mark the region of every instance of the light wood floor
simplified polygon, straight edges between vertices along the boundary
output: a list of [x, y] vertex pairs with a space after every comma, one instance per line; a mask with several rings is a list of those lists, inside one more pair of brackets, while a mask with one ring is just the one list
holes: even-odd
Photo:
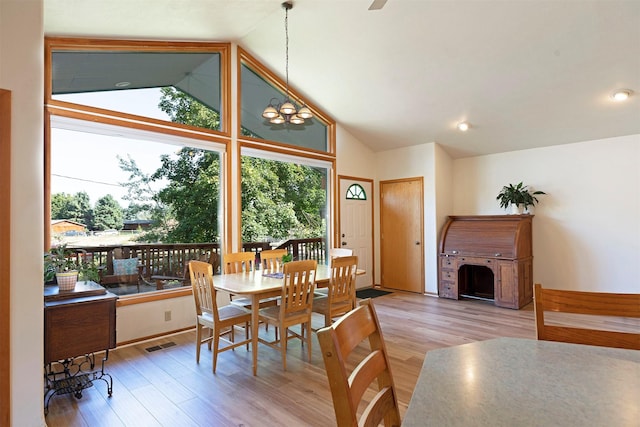
[[[108, 399], [104, 382], [98, 381], [95, 386], [85, 390], [80, 400], [70, 395], [53, 396], [46, 421], [49, 427], [98, 426], [311, 426], [335, 426], [333, 407], [318, 343], [314, 338], [312, 361], [306, 361], [306, 353], [297, 340], [290, 341], [287, 357], [287, 371], [283, 372], [279, 351], [260, 345], [258, 376], [251, 375], [251, 354], [243, 347], [219, 354], [217, 375], [211, 373], [211, 353], [203, 345], [200, 364], [195, 363], [195, 332], [188, 332], [113, 350], [105, 367], [113, 377], [113, 396]], [[433, 349], [504, 336], [536, 339], [532, 303], [521, 310], [503, 309], [482, 301], [456, 301], [398, 292], [374, 299], [391, 359], [394, 378], [398, 391], [402, 417], [409, 402], [426, 353]], [[144, 349], [171, 342], [177, 344], [150, 353]], [[314, 319], [314, 327], [321, 326], [323, 319], [318, 317]]]

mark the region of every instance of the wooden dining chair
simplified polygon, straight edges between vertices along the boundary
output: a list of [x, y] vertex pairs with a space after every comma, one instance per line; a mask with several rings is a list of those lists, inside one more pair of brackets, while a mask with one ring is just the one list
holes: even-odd
[[282, 259], [284, 255], [287, 255], [288, 251], [285, 249], [274, 249], [272, 250], [264, 250], [260, 252], [261, 268], [263, 271], [276, 272], [281, 272], [283, 264]]
[[313, 304], [313, 311], [324, 315], [325, 319], [325, 326], [329, 326], [334, 318], [344, 315], [355, 308], [356, 299], [355, 290], [357, 264], [358, 260], [357, 256], [346, 256], [331, 259], [331, 268], [329, 284], [326, 295], [320, 296], [316, 295]]
[[[247, 346], [251, 341], [249, 335], [249, 323], [251, 319], [251, 313], [247, 310], [236, 306], [230, 305], [218, 308], [216, 297], [216, 292], [213, 281], [213, 268], [210, 263], [199, 261], [190, 261], [188, 265], [196, 311], [196, 361], [199, 363], [201, 345], [206, 342], [210, 350], [213, 346], [213, 357], [212, 370], [215, 375], [218, 353], [243, 345]], [[245, 339], [241, 341], [235, 341], [234, 329], [236, 325], [243, 326], [245, 330]], [[203, 338], [203, 328], [209, 328], [209, 337]], [[220, 348], [220, 340], [228, 345]], [[223, 338], [229, 334], [230, 339]]]
[[[283, 366], [286, 371], [286, 359], [287, 343], [289, 339], [297, 338], [307, 345], [308, 359], [311, 360], [311, 340], [312, 336], [311, 329], [311, 324], [313, 297], [313, 290], [315, 286], [315, 277], [317, 265], [316, 260], [304, 260], [285, 263], [283, 269], [283, 283], [279, 305], [260, 309], [259, 314], [260, 321], [277, 326], [274, 341], [259, 340], [261, 342], [281, 351]], [[289, 329], [290, 327], [298, 324], [302, 326], [299, 334]]]
[[[385, 427], [400, 426], [400, 415], [396, 392], [390, 367], [389, 360], [376, 312], [371, 299], [360, 301], [359, 306], [345, 315], [335, 323], [318, 331], [317, 336], [322, 352], [333, 401], [335, 414], [338, 427], [369, 426], [378, 426], [383, 419]], [[376, 382], [377, 392], [358, 417], [358, 409], [364, 394]], [[356, 354], [360, 355], [361, 343], [368, 340], [368, 352], [361, 358], [357, 358], [358, 363], [351, 369]]]
[[223, 260], [224, 270], [224, 274], [239, 273], [245, 271], [250, 272], [255, 270], [255, 253], [248, 251], [250, 252], [239, 252], [229, 253], [225, 254]]
[[329, 249], [329, 255], [330, 259], [332, 259], [338, 257], [352, 256], [353, 254], [353, 250], [348, 248], [333, 248]]
[[632, 318], [640, 318], [640, 294], [607, 293], [544, 289], [541, 284], [534, 284], [534, 306], [536, 322], [537, 338], [540, 340], [557, 341], [582, 344], [640, 350], [640, 333], [625, 332], [595, 329], [591, 329], [587, 325], [576, 327], [555, 324], [551, 325], [545, 321], [544, 311], [603, 316], [610, 316]]
[[[255, 271], [255, 253], [249, 251], [243, 252], [227, 253], [224, 257], [224, 274], [231, 274], [245, 272], [251, 272]], [[229, 294], [231, 304], [251, 310], [252, 304], [251, 298], [242, 297], [238, 297], [232, 294]], [[279, 297], [275, 297], [265, 299], [260, 302], [260, 308], [262, 308], [277, 305]]]

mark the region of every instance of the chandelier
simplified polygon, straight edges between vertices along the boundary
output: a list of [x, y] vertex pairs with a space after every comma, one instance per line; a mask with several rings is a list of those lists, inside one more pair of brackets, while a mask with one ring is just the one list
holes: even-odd
[[262, 117], [267, 118], [271, 124], [279, 124], [290, 123], [296, 125], [304, 124], [306, 119], [311, 119], [313, 115], [309, 108], [305, 104], [297, 111], [295, 104], [290, 98], [289, 90], [288, 65], [289, 60], [288, 49], [289, 40], [288, 31], [288, 11], [294, 7], [292, 1], [286, 1], [281, 4], [285, 11], [285, 30], [286, 52], [286, 87], [284, 100], [280, 103], [277, 98], [272, 98], [262, 114]]

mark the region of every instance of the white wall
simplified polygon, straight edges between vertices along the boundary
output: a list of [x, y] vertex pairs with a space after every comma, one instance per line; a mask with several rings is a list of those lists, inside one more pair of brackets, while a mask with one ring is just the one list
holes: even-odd
[[533, 224], [534, 280], [546, 287], [589, 291], [628, 292], [640, 293], [640, 278], [638, 272], [640, 261], [640, 135], [621, 137], [463, 159], [454, 161], [454, 213], [459, 214], [505, 214], [495, 199], [503, 185], [522, 181], [537, 190], [544, 190], [549, 195], [539, 196], [540, 203], [536, 206]]
[[338, 175], [344, 175], [361, 178], [375, 179], [375, 169], [371, 167], [375, 162], [376, 157], [375, 153], [343, 128], [341, 125], [336, 125], [336, 167]]
[[43, 293], [42, 283], [43, 271], [42, 258], [44, 242], [43, 209], [43, 110], [42, 105], [43, 83], [43, 9], [42, 0], [1, 0], [0, 5], [0, 87], [12, 91], [11, 216], [12, 223], [10, 240], [11, 262], [11, 332], [10, 353], [12, 369], [11, 388], [12, 426], [28, 427], [45, 425], [43, 414]]
[[[425, 262], [425, 293], [437, 293], [437, 234], [440, 227], [436, 214], [437, 201], [435, 192], [436, 186], [436, 159], [443, 155], [433, 142], [417, 146], [407, 147], [391, 150], [376, 153], [376, 168], [378, 181], [419, 177], [423, 177], [424, 183], [424, 234], [423, 238]], [[375, 238], [376, 250], [375, 265], [380, 266], [379, 215], [379, 204], [376, 208], [375, 223]], [[379, 186], [375, 190], [376, 200], [380, 200]], [[379, 267], [375, 277], [376, 283], [380, 283]]]

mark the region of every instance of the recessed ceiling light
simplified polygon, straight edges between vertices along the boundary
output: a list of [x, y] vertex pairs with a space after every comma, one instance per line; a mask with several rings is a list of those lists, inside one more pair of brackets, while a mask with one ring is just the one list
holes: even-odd
[[468, 130], [471, 127], [469, 123], [467, 122], [459, 122], [457, 126], [458, 130], [463, 131], [463, 132]]
[[115, 85], [115, 87], [126, 87], [130, 85], [131, 83], [132, 82], [123, 81], [121, 82], [117, 82]]
[[624, 101], [628, 99], [631, 95], [633, 93], [631, 90], [627, 89], [620, 89], [616, 91], [611, 95], [612, 99], [616, 101]]

